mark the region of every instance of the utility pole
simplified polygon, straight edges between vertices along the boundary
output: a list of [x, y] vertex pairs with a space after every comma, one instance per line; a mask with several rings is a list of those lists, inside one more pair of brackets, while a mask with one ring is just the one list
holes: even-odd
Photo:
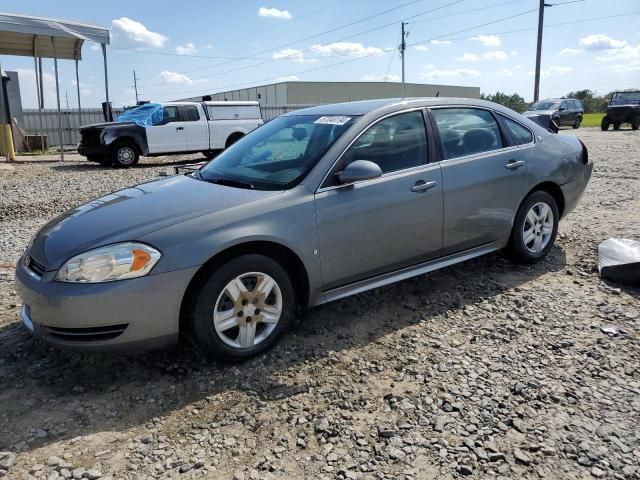
[[405, 59], [406, 41], [405, 26], [405, 22], [401, 22], [401, 42], [400, 49], [402, 69], [402, 98], [406, 97], [405, 96]]
[[137, 80], [135, 70], [133, 70], [134, 85], [136, 100], [136, 105], [137, 105], [139, 100], [138, 95], [137, 84]]
[[544, 0], [540, 0], [539, 5], [538, 29], [537, 38], [536, 66], [535, 71], [534, 96], [533, 101], [538, 103], [539, 97], [539, 89], [540, 77], [541, 59], [542, 41], [544, 18], [544, 10], [546, 6], [552, 6], [549, 4], [545, 4]]

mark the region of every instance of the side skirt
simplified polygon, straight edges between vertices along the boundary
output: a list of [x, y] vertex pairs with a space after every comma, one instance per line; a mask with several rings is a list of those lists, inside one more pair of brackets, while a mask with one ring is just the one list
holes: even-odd
[[322, 303], [327, 303], [356, 294], [417, 276], [446, 267], [490, 253], [499, 249], [495, 241], [481, 246], [434, 260], [380, 275], [343, 286], [328, 290], [324, 292], [325, 301]]

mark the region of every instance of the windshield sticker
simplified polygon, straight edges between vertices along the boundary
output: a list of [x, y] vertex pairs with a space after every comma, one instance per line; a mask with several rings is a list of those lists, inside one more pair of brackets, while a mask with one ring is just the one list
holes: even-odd
[[345, 116], [324, 116], [317, 119], [314, 123], [316, 124], [339, 125], [344, 125], [351, 120], [351, 117]]

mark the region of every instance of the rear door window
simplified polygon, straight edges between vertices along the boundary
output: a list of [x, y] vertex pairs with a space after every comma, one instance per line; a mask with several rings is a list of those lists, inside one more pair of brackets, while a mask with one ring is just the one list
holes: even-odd
[[445, 108], [430, 110], [436, 123], [442, 147], [444, 159], [448, 160], [468, 155], [476, 154], [499, 149], [504, 146], [501, 133], [497, 122], [491, 113], [486, 110], [471, 108]]
[[197, 107], [193, 105], [186, 105], [181, 107], [183, 121], [196, 121], [200, 120], [200, 116]]
[[522, 145], [534, 142], [533, 141], [533, 136], [530, 130], [525, 127], [517, 122], [507, 117], [500, 115], [504, 125], [508, 129], [517, 145]]

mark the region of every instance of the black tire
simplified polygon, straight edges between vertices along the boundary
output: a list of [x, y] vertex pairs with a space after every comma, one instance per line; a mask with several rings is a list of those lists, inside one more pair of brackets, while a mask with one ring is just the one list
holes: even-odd
[[135, 166], [139, 160], [139, 154], [138, 149], [135, 144], [127, 141], [120, 141], [112, 147], [111, 154], [111, 162], [114, 166], [122, 168], [129, 168]]
[[208, 151], [203, 151], [201, 152], [204, 157], [208, 160], [211, 160], [217, 156], [221, 151], [222, 150], [206, 150]]
[[[294, 289], [288, 274], [280, 264], [269, 257], [258, 254], [246, 254], [228, 261], [213, 271], [194, 298], [193, 308], [191, 309], [190, 328], [189, 336], [199, 349], [208, 357], [215, 360], [225, 362], [240, 362], [257, 355], [272, 347], [276, 343], [283, 332], [289, 329], [294, 319], [296, 309]], [[266, 338], [249, 348], [244, 348], [231, 346], [222, 339], [223, 335], [230, 341], [230, 337], [234, 335], [234, 329], [238, 328], [236, 341], [240, 339], [240, 332], [239, 327], [231, 327], [229, 336], [217, 332], [213, 321], [214, 313], [219, 297], [221, 302], [230, 300], [222, 297], [224, 289], [233, 279], [252, 272], [258, 272], [270, 276], [276, 283], [282, 297], [282, 308], [278, 322]], [[258, 321], [256, 325], [256, 335], [260, 335], [261, 330], [269, 326]], [[246, 317], [249, 322], [257, 320]], [[245, 321], [241, 315], [239, 321]], [[232, 301], [231, 306], [236, 309]]]
[[[509, 245], [509, 250], [515, 260], [521, 263], [536, 263], [545, 257], [554, 244], [557, 233], [559, 221], [559, 211], [554, 197], [545, 191], [540, 190], [533, 192], [527, 196], [520, 206], [515, 218]], [[536, 227], [532, 226], [527, 218], [527, 216], [531, 209], [538, 204], [546, 204], [550, 209], [553, 216], [553, 224], [552, 231], [544, 248], [537, 252], [531, 250], [527, 245], [523, 237], [524, 233], [524, 227], [528, 225], [535, 231]]]
[[621, 123], [614, 123], [613, 126], [613, 130], [619, 130], [621, 126]]
[[573, 127], [573, 129], [578, 129], [580, 126], [582, 121], [582, 117], [580, 116], [578, 116], [575, 121]]
[[243, 137], [244, 137], [244, 134], [237, 132], [232, 134], [231, 134], [226, 141], [225, 146], [225, 148], [228, 148]]
[[640, 128], [640, 119], [637, 119], [631, 123], [631, 126], [632, 130], [636, 131], [637, 130]]
[[610, 125], [608, 117], [606, 115], [602, 118], [601, 123], [601, 130], [603, 131], [607, 131]]

